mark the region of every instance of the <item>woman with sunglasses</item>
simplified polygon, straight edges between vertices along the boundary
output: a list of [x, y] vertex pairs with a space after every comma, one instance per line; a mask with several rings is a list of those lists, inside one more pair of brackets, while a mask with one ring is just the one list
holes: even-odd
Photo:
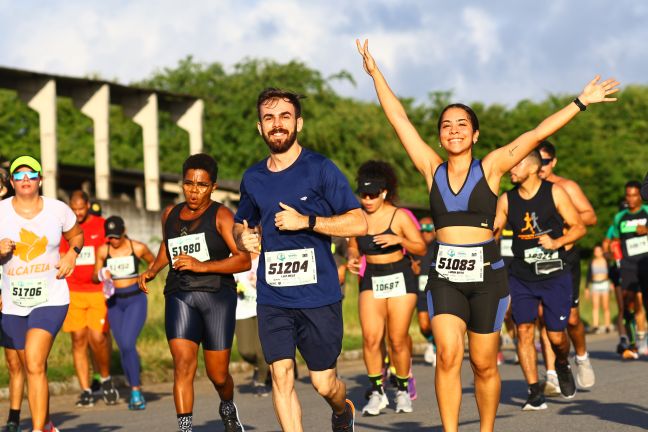
[[382, 382], [383, 355], [381, 347], [386, 327], [389, 337], [391, 360], [396, 369], [397, 391], [395, 398], [395, 412], [412, 412], [412, 402], [408, 389], [411, 361], [410, 339], [408, 332], [417, 297], [417, 281], [411, 268], [411, 262], [404, 254], [403, 248], [414, 254], [421, 255], [425, 254], [425, 245], [418, 228], [410, 216], [394, 205], [397, 189], [397, 180], [392, 168], [388, 163], [377, 161], [367, 161], [358, 170], [358, 191], [370, 234], [350, 239], [348, 251], [348, 265], [351, 272], [358, 273], [361, 255], [365, 255], [367, 262], [365, 272], [360, 284], [359, 312], [363, 336], [363, 352], [369, 380], [372, 387], [368, 402], [361, 412], [366, 415], [377, 415], [389, 404]]
[[238, 432], [243, 430], [233, 398], [234, 386], [229, 370], [230, 355], [235, 329], [235, 315], [237, 303], [236, 283], [232, 274], [251, 269], [250, 255], [237, 249], [233, 236], [234, 217], [231, 211], [222, 204], [211, 199], [212, 192], [216, 190], [218, 167], [216, 161], [208, 154], [195, 154], [186, 159], [183, 165], [183, 179], [182, 188], [185, 201], [167, 208], [162, 216], [163, 241], [153, 264], [139, 278], [140, 289], [148, 293], [146, 282], [151, 280], [164, 268], [169, 265], [164, 291], [165, 299], [165, 330], [174, 363], [174, 385], [173, 390], [179, 432], [192, 432], [194, 395], [193, 385], [197, 364], [199, 347], [202, 343], [206, 373], [221, 398], [219, 411], [226, 432]]
[[112, 216], [104, 221], [104, 229], [107, 242], [98, 248], [93, 277], [95, 283], [103, 282], [108, 308], [108, 318], [113, 335], [120, 351], [121, 363], [131, 389], [131, 393], [128, 408], [132, 410], [142, 410], [146, 408], [146, 402], [141, 392], [140, 369], [140, 361], [136, 346], [136, 342], [144, 326], [147, 315], [147, 298], [139, 288], [138, 283], [140, 261], [144, 261], [150, 266], [154, 260], [154, 256], [144, 243], [130, 239], [126, 234], [126, 229], [123, 219], [118, 216]]
[[[42, 180], [40, 163], [31, 156], [19, 156], [10, 165], [11, 184], [15, 192], [15, 196], [0, 203], [0, 259], [3, 266], [2, 291], [2, 327], [5, 338], [4, 343], [7, 350], [16, 351], [27, 373], [28, 397], [34, 431], [52, 431], [57, 430], [49, 420], [49, 395], [46, 368], [47, 361], [53, 342], [65, 319], [69, 302], [69, 290], [65, 278], [71, 274], [75, 266], [75, 261], [83, 246], [83, 234], [71, 209], [65, 204], [57, 200], [41, 196], [39, 189]], [[71, 247], [63, 256], [59, 255], [59, 244], [63, 236]]]
[[592, 103], [616, 101], [606, 96], [618, 91], [618, 82], [612, 79], [600, 82], [597, 75], [573, 102], [545, 119], [534, 129], [521, 135], [510, 143], [489, 153], [482, 161], [473, 158], [473, 147], [479, 137], [479, 125], [477, 117], [471, 108], [462, 104], [451, 104], [443, 109], [438, 121], [439, 143], [449, 157], [445, 163], [439, 154], [424, 142], [410, 121], [403, 106], [388, 85], [368, 49], [368, 40], [362, 44], [357, 40], [357, 49], [362, 57], [365, 71], [372, 77], [379, 101], [387, 118], [418, 171], [424, 176], [430, 195], [431, 214], [436, 228], [435, 255], [426, 288], [434, 338], [437, 345], [437, 361], [435, 384], [438, 403], [444, 431], [457, 431], [462, 390], [460, 373], [464, 350], [464, 335], [468, 329], [470, 359], [475, 381], [475, 395], [480, 415], [480, 431], [493, 431], [500, 394], [501, 384], [497, 367], [499, 332], [509, 300], [506, 271], [493, 237], [493, 226], [501, 177], [520, 161], [544, 139], [556, 132]]

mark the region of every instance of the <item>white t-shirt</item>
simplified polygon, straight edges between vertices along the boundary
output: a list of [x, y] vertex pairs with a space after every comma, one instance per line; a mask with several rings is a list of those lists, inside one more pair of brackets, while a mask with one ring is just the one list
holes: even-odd
[[237, 304], [236, 315], [236, 320], [248, 319], [257, 315], [256, 308], [256, 300], [257, 296], [256, 285], [256, 274], [259, 260], [257, 256], [256, 258], [252, 260], [251, 269], [245, 272], [234, 274], [234, 277], [238, 285], [242, 285], [244, 289], [243, 292], [243, 298], [239, 297]]
[[8, 238], [16, 242], [16, 248], [3, 265], [2, 292], [3, 309], [1, 313], [9, 315], [26, 316], [36, 307], [69, 305], [69, 291], [66, 279], [56, 279], [57, 270], [56, 265], [60, 262], [59, 246], [62, 234], [73, 228], [76, 222], [76, 216], [64, 202], [42, 196], [43, 206], [41, 212], [31, 219], [26, 219], [16, 213], [12, 204], [14, 197], [0, 202], [0, 239]]

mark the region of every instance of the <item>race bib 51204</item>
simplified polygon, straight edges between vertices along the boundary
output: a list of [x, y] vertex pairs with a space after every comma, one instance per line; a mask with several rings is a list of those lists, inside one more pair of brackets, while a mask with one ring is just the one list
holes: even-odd
[[265, 262], [265, 278], [267, 283], [274, 287], [282, 287], [297, 286], [317, 283], [317, 270], [316, 266], [315, 253], [313, 248], [301, 249], [271, 252], [264, 252]]

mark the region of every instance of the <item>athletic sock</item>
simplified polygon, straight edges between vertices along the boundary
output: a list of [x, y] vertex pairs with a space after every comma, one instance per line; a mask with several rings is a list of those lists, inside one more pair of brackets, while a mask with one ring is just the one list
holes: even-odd
[[529, 385], [529, 393], [535, 395], [540, 393], [540, 383], [538, 382]]
[[100, 381], [102, 384], [110, 380], [111, 378], [111, 377], [109, 374], [106, 378], [100, 377]]
[[546, 373], [546, 375], [550, 375], [558, 377], [557, 376], [557, 372], [554, 370], [547, 370]]
[[586, 351], [585, 355], [582, 356], [576, 355], [576, 359], [581, 362], [587, 360], [588, 358], [589, 357], [587, 352]]
[[397, 375], [396, 374], [397, 388], [400, 391], [407, 391], [408, 389], [408, 381], [409, 377], [401, 377]]
[[179, 432], [192, 432], [192, 414], [191, 412], [189, 413], [181, 414], [177, 414], [177, 419]]
[[382, 373], [377, 375], [368, 375], [369, 380], [372, 386], [372, 391], [377, 391], [381, 394], [385, 393], [384, 392], [383, 381]]
[[9, 414], [7, 422], [13, 422], [17, 424], [21, 423], [20, 422], [20, 414], [21, 410], [19, 408], [18, 410], [10, 409], [9, 412]]
[[630, 311], [626, 309], [623, 314], [624, 320], [624, 325], [626, 329], [626, 332], [630, 346], [634, 346], [636, 343], [636, 324], [635, 315], [634, 311]]
[[101, 381], [101, 377], [100, 374], [95, 372], [92, 376], [92, 380], [94, 380]]

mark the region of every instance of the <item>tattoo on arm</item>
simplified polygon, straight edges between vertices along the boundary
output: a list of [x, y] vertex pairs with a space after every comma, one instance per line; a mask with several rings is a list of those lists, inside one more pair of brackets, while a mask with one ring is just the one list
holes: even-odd
[[512, 149], [509, 149], [509, 156], [512, 157], [514, 156], [514, 152], [519, 146], [520, 145], [516, 146]]

